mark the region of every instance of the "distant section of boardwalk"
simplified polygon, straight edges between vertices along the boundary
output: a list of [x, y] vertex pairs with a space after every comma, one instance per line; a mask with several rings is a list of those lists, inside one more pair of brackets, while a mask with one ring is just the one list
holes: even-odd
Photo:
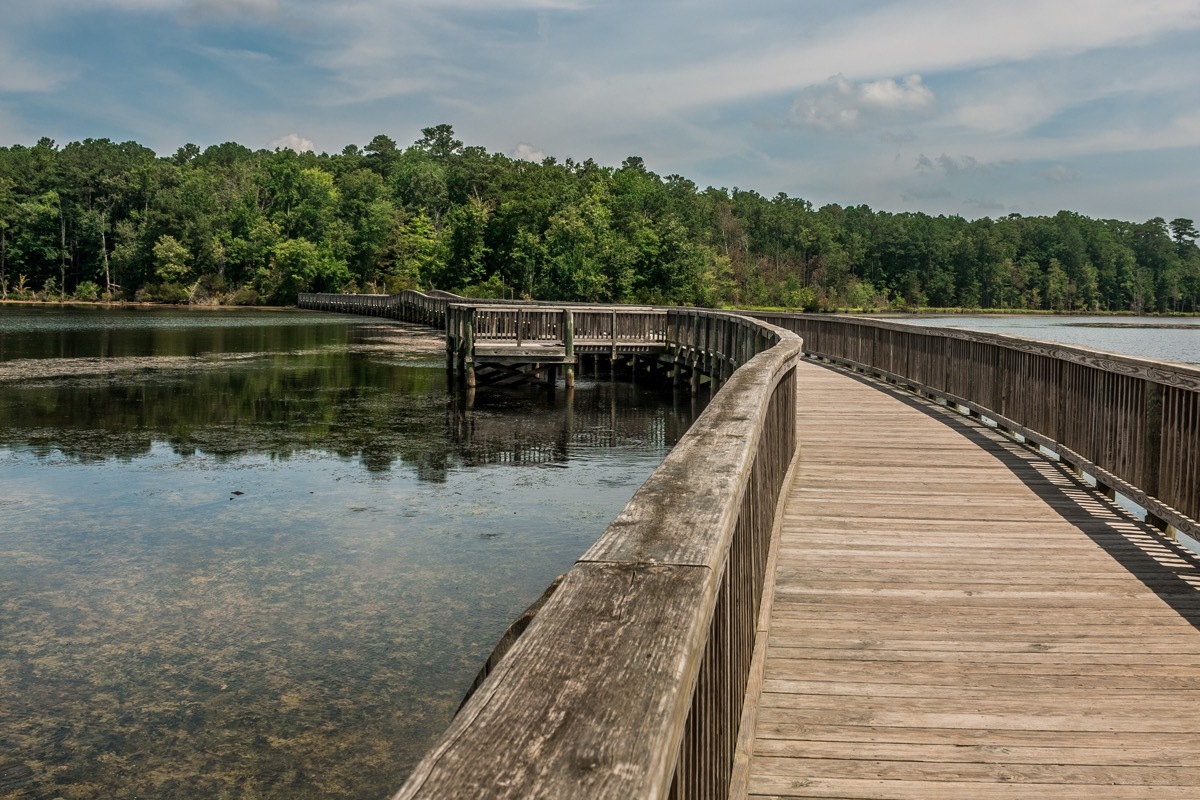
[[987, 798], [1200, 798], [1200, 573], [1195, 559], [1122, 511], [1067, 470], [976, 421], [895, 388], [806, 362], [799, 367], [801, 463], [784, 518], [766, 662], [749, 771], [749, 796], [939, 800]]

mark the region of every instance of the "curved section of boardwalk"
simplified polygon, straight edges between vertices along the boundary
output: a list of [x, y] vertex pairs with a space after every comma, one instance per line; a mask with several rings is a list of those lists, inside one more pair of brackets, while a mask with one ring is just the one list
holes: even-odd
[[938, 799], [1019, 798], [1200, 798], [1200, 573], [1195, 559], [1119, 509], [1068, 471], [986, 426], [898, 389], [807, 362], [799, 368], [801, 465], [785, 512], [767, 654], [749, 774], [750, 796]]

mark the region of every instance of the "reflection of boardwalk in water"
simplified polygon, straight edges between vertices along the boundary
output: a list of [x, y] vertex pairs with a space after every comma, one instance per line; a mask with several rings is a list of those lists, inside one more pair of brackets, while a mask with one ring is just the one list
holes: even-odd
[[638, 389], [627, 384], [581, 386], [579, 390], [559, 392], [556, 403], [531, 414], [511, 415], [466, 406], [461, 402], [451, 405], [447, 412], [447, 426], [450, 438], [460, 458], [468, 465], [550, 463], [567, 461], [589, 450], [623, 449], [664, 451], [676, 442], [703, 408], [703, 398], [675, 393], [672, 409], [656, 403], [646, 406], [638, 406]]

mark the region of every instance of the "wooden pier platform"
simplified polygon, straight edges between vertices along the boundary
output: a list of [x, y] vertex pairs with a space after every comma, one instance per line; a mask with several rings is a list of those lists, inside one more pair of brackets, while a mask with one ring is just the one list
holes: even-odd
[[770, 630], [745, 787], [751, 797], [965, 800], [1000, 798], [1200, 798], [1200, 566], [1196, 558], [1113, 504], [1074, 473], [979, 422], [885, 384], [809, 362], [799, 366], [801, 463], [786, 506], [770, 619]]

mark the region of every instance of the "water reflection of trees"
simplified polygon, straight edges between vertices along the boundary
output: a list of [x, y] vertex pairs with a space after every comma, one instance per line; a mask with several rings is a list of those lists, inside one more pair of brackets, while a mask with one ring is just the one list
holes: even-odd
[[157, 441], [185, 458], [202, 452], [221, 461], [254, 454], [284, 460], [317, 450], [360, 461], [370, 472], [387, 472], [399, 461], [425, 481], [442, 481], [451, 468], [488, 464], [566, 461], [583, 449], [621, 447], [657, 449], [672, 445], [696, 413], [689, 398], [676, 402], [627, 384], [583, 385], [572, 394], [480, 393], [473, 408], [447, 393], [442, 369], [390, 363], [364, 354], [329, 350], [302, 355], [278, 355], [245, 362], [219, 363], [188, 371], [150, 371], [84, 379], [62, 379], [31, 384], [7, 384], [0, 394], [0, 445], [29, 450], [42, 456], [58, 452], [81, 463], [148, 456]]
[[348, 344], [362, 324], [327, 321], [314, 325], [311, 317], [276, 312], [234, 311], [205, 311], [186, 313], [173, 308], [112, 309], [68, 306], [60, 308], [7, 308], [0, 334], [0, 360], [51, 358], [111, 358], [155, 356], [195, 356], [203, 354], [289, 352]]

